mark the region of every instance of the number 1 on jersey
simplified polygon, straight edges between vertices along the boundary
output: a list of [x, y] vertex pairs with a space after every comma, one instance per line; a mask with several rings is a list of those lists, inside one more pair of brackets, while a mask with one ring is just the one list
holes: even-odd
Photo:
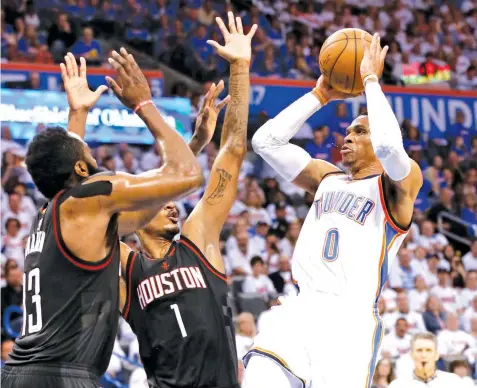
[[325, 238], [322, 255], [323, 259], [330, 262], [336, 260], [339, 254], [339, 234], [338, 229], [334, 228], [327, 231]]
[[174, 312], [183, 338], [187, 337], [187, 333], [181, 316], [178, 305], [176, 304], [172, 304], [170, 307]]

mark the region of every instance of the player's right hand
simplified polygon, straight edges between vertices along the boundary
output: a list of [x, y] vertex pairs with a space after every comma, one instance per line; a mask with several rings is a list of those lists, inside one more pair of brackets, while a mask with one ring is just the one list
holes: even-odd
[[344, 99], [356, 97], [363, 94], [362, 92], [358, 93], [352, 94], [341, 92], [331, 87], [327, 78], [321, 75], [318, 80], [316, 84], [316, 89], [321, 95], [324, 99], [326, 103], [337, 100], [344, 100]]
[[75, 58], [72, 53], [68, 53], [65, 57], [65, 63], [60, 63], [61, 74], [69, 106], [71, 111], [80, 111], [87, 112], [95, 105], [102, 93], [108, 89], [107, 86], [103, 85], [99, 86], [95, 91], [90, 91], [87, 80], [87, 68], [85, 58], [81, 57], [80, 60], [80, 68], [79, 70]]
[[221, 46], [218, 42], [212, 40], [208, 40], [207, 43], [215, 48], [218, 54], [230, 63], [232, 63], [238, 60], [244, 60], [250, 63], [252, 50], [251, 49], [251, 41], [257, 29], [257, 25], [254, 24], [247, 35], [244, 36], [242, 22], [240, 17], [234, 18], [233, 12], [228, 12], [228, 18], [229, 28], [228, 30], [221, 18], [217, 16], [216, 21], [224, 37], [225, 45]]
[[379, 75], [381, 74], [384, 67], [384, 62], [387, 52], [389, 48], [388, 45], [381, 49], [380, 38], [379, 33], [375, 33], [372, 38], [371, 44], [365, 41], [365, 36], [364, 32], [361, 37], [362, 43], [364, 50], [363, 58], [360, 67], [360, 71], [362, 79], [370, 75], [375, 75], [379, 80]]
[[106, 77], [106, 80], [120, 101], [127, 107], [133, 110], [139, 103], [150, 100], [152, 99], [150, 88], [147, 80], [137, 64], [133, 56], [127, 52], [125, 48], [121, 48], [119, 53], [115, 51], [112, 52], [112, 57], [108, 58], [108, 61], [118, 73], [117, 83], [112, 77]]
[[223, 108], [230, 100], [230, 96], [225, 97], [223, 100], [216, 104], [215, 103], [224, 88], [224, 82], [221, 80], [217, 85], [213, 84], [212, 85], [204, 98], [196, 119], [194, 135], [197, 139], [207, 145], [211, 140], [215, 131], [218, 115]]

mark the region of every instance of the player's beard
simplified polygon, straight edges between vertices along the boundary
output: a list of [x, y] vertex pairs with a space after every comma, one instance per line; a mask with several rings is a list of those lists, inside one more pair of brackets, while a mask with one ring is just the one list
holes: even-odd
[[167, 240], [172, 241], [174, 237], [175, 236], [180, 233], [180, 228], [179, 224], [175, 224], [171, 223], [166, 225], [161, 233], [161, 237], [165, 238]]

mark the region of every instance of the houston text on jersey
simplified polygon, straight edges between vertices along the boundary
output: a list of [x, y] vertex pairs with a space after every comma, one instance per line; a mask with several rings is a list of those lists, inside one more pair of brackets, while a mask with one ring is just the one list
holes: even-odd
[[141, 308], [143, 309], [154, 300], [183, 289], [207, 288], [205, 281], [199, 267], [183, 267], [172, 270], [171, 272], [159, 274], [150, 277], [142, 281], [137, 288], [138, 298]]

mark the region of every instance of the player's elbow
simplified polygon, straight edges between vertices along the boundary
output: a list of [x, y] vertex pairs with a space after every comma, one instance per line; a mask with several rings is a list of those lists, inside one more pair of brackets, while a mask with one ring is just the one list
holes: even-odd
[[273, 120], [270, 120], [260, 127], [253, 136], [251, 144], [254, 152], [260, 155], [267, 149], [267, 147], [271, 145], [270, 127], [271, 127]]
[[226, 144], [223, 149], [226, 153], [239, 160], [243, 160], [245, 157], [247, 153], [247, 146], [245, 138], [243, 142], [241, 142], [233, 144]]
[[205, 180], [202, 169], [196, 158], [192, 160], [175, 163], [168, 163], [164, 165], [164, 173], [170, 176], [175, 176], [178, 182], [183, 182], [188, 190], [200, 188], [204, 184]]

